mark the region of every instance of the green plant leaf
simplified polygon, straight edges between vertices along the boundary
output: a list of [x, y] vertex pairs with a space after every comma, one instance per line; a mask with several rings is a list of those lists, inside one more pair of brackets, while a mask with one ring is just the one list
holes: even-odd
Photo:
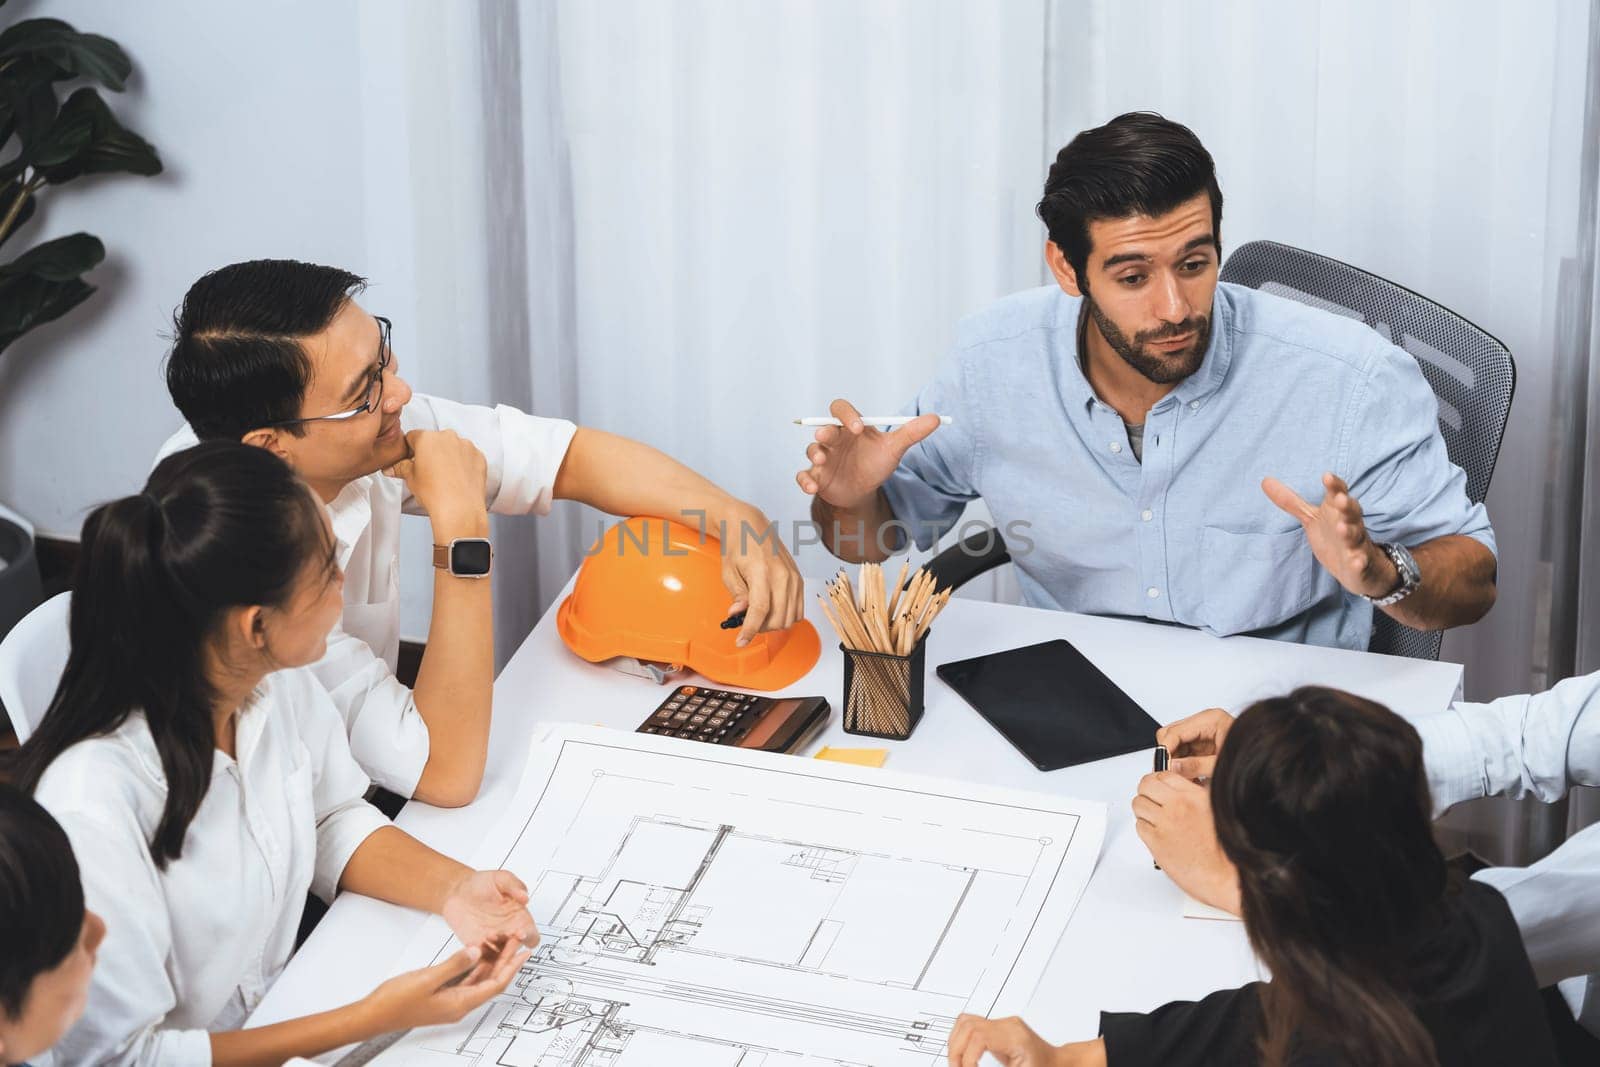
[[7, 264], [0, 265], [0, 352], [31, 329], [62, 316], [87, 299], [95, 290], [79, 276], [103, 259], [104, 249], [100, 241], [91, 235], [80, 233], [42, 243]]
[[0, 146], [15, 132], [19, 136], [26, 152], [27, 145], [36, 141], [46, 133], [55, 120], [58, 110], [56, 93], [48, 73], [50, 66], [47, 62], [31, 58], [22, 58], [0, 75]]
[[104, 36], [80, 33], [67, 23], [58, 19], [39, 18], [18, 22], [0, 33], [0, 61], [15, 57], [29, 56], [47, 61], [52, 67], [53, 81], [80, 76], [91, 79], [114, 91], [122, 91], [131, 72], [131, 62], [118, 44]]
[[27, 251], [11, 262], [0, 266], [0, 278], [31, 276], [50, 281], [71, 281], [103, 261], [105, 250], [102, 242], [92, 235], [80, 232], [45, 242]]
[[[62, 106], [49, 131], [26, 151], [25, 158], [49, 183], [58, 184], [88, 174], [122, 171], [145, 175], [160, 173], [162, 165], [153, 147], [118, 122], [96, 90], [85, 86], [74, 92]], [[0, 168], [0, 180], [7, 176]]]
[[33, 328], [61, 317], [89, 297], [96, 289], [79, 279], [55, 281], [25, 276], [0, 276], [0, 353], [21, 336]]

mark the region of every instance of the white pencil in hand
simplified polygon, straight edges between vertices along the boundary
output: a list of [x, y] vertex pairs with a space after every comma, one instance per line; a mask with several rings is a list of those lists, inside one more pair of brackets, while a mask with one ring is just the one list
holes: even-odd
[[[873, 426], [902, 426], [922, 416], [875, 416], [865, 415], [860, 417], [864, 425]], [[832, 417], [805, 417], [792, 420], [795, 425], [810, 427], [821, 427], [825, 426], [842, 427], [843, 423], [839, 419]], [[941, 425], [950, 425], [953, 417], [947, 415], [938, 416]]]

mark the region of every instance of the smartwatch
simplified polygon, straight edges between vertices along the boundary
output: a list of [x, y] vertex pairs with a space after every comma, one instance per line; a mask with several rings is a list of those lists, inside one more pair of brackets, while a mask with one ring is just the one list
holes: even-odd
[[1400, 580], [1398, 587], [1383, 597], [1365, 597], [1375, 606], [1386, 607], [1399, 602], [1411, 594], [1420, 586], [1422, 578], [1420, 571], [1411, 552], [1403, 545], [1392, 543], [1377, 543], [1377, 547], [1384, 552], [1395, 566]]
[[453, 576], [471, 578], [483, 578], [490, 575], [493, 554], [489, 539], [480, 537], [455, 538], [447, 545], [434, 545], [433, 563], [436, 568], [448, 570]]

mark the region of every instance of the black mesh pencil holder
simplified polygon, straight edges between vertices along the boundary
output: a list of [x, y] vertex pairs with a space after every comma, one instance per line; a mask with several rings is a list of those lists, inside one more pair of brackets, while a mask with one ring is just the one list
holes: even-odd
[[926, 633], [907, 656], [857, 650], [840, 645], [844, 658], [844, 693], [842, 723], [844, 731], [854, 734], [892, 740], [906, 740], [923, 717]]

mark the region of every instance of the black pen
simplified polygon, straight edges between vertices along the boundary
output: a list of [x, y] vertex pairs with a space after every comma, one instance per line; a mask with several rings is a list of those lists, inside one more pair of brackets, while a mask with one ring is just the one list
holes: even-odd
[[[1157, 745], [1154, 752], [1154, 765], [1153, 769], [1155, 773], [1166, 771], [1169, 765], [1169, 751], [1165, 746]], [[1157, 871], [1161, 869], [1159, 863], [1155, 861], [1154, 866]]]

